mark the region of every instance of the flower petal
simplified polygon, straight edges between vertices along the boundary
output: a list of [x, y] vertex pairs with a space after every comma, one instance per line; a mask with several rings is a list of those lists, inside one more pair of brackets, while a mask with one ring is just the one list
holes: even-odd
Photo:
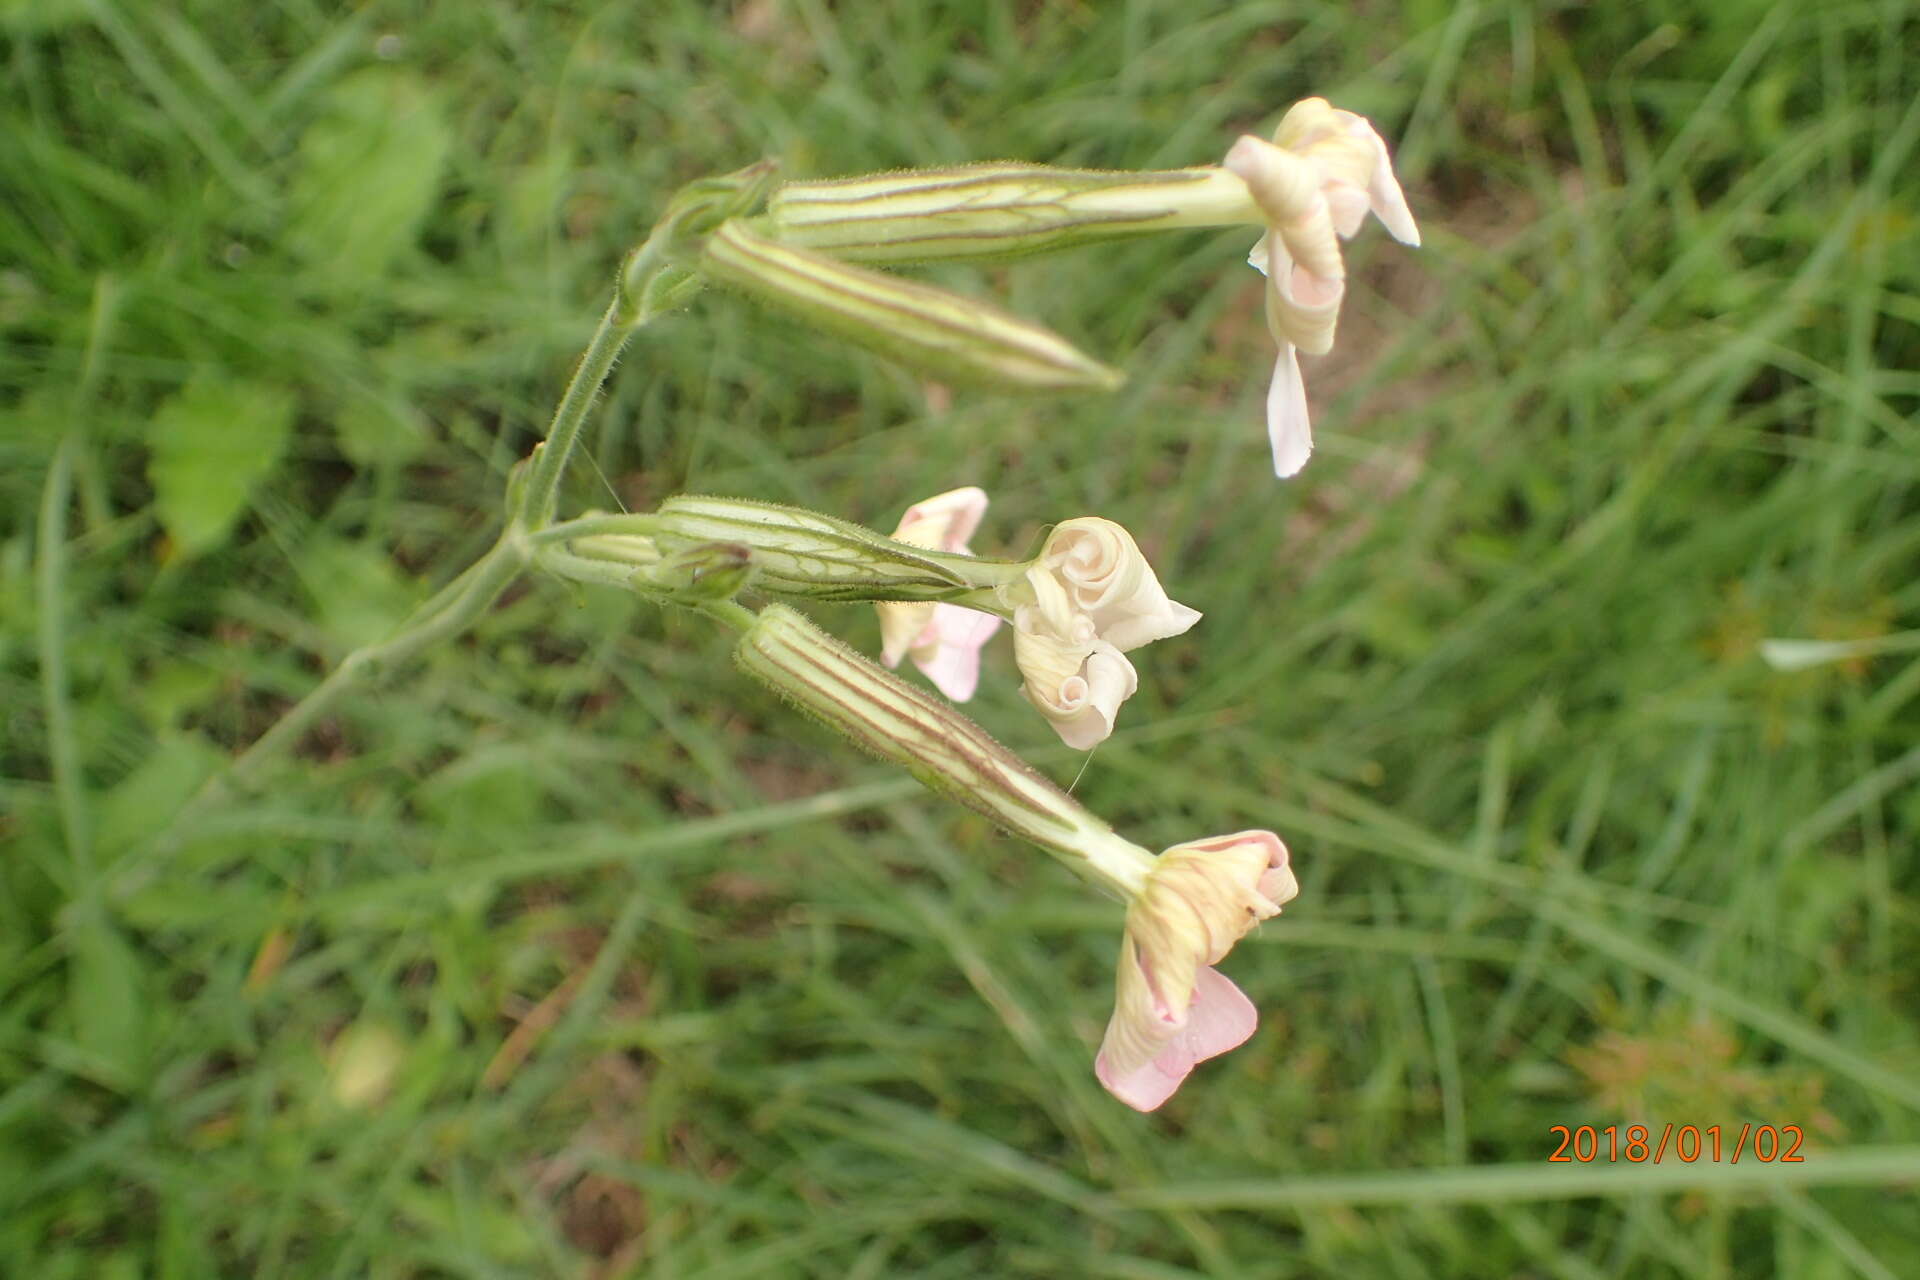
[[933, 610], [933, 619], [923, 636], [931, 636], [933, 642], [918, 649], [913, 654], [916, 665], [941, 692], [954, 702], [965, 702], [973, 696], [978, 684], [981, 648], [999, 627], [1001, 619], [996, 615], [945, 603], [936, 603]]
[[1312, 436], [1304, 385], [1298, 362], [1298, 351], [1291, 343], [1283, 343], [1275, 367], [1267, 398], [1267, 420], [1275, 472], [1280, 478], [1292, 477], [1305, 467], [1312, 450]]
[[1158, 640], [1180, 635], [1189, 630], [1203, 616], [1201, 612], [1167, 598], [1157, 611], [1117, 619], [1104, 628], [1102, 637], [1124, 652]]
[[903, 656], [929, 642], [935, 606], [925, 601], [882, 601], [874, 605], [880, 624], [882, 640], [882, 660], [888, 668], [897, 667]]
[[1258, 1016], [1254, 1005], [1238, 986], [1210, 965], [1197, 973], [1186, 1026], [1179, 1037], [1183, 1048], [1195, 1063], [1223, 1054], [1245, 1043], [1257, 1028]]
[[[1064, 644], [1022, 629], [1016, 633], [1016, 658], [1027, 678], [1020, 691], [1051, 724], [1066, 744], [1078, 750], [1088, 750], [1110, 735], [1120, 705], [1137, 690], [1137, 674], [1129, 661], [1111, 644], [1097, 639], [1076, 645]], [[1073, 673], [1059, 676], [1055, 661], [1077, 654], [1081, 658]]]
[[1410, 246], [1418, 247], [1421, 242], [1420, 234], [1394, 173], [1384, 140], [1368, 125], [1376, 154], [1376, 163], [1368, 190], [1369, 203], [1374, 214], [1395, 239]]
[[1212, 967], [1203, 967], [1196, 976], [1193, 995], [1184, 1024], [1174, 1029], [1168, 1041], [1152, 1059], [1128, 1071], [1115, 1071], [1105, 1048], [1096, 1058], [1095, 1073], [1100, 1082], [1121, 1101], [1145, 1113], [1155, 1110], [1171, 1096], [1199, 1062], [1231, 1050], [1246, 1041], [1257, 1027], [1257, 1010], [1236, 985]]
[[893, 536], [896, 540], [927, 549], [967, 555], [967, 542], [978, 526], [988, 505], [987, 494], [977, 486], [967, 486], [948, 491], [914, 504], [903, 516]]
[[1130, 534], [1116, 523], [1096, 517], [1080, 517], [1057, 524], [1043, 549], [1041, 561], [1064, 585], [1069, 603], [1093, 623], [1093, 634], [1125, 652], [1154, 641], [1185, 633], [1199, 620], [1199, 612], [1171, 600]]

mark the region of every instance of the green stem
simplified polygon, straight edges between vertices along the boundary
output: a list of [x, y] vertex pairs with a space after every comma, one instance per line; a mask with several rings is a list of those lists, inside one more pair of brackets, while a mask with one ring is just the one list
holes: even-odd
[[143, 846], [141, 855], [124, 859], [128, 869], [112, 886], [117, 898], [137, 891], [162, 870], [167, 859], [180, 847], [173, 837], [188, 820], [216, 800], [231, 794], [276, 753], [295, 743], [357, 683], [400, 665], [431, 645], [460, 633], [478, 619], [527, 564], [524, 536], [510, 527], [481, 558], [440, 591], [389, 639], [349, 653], [324, 680], [284, 714], [269, 729], [232, 760], [227, 769], [207, 781]]
[[687, 602], [691, 607], [737, 632], [744, 633], [752, 627], [758, 618], [758, 613], [732, 599], [694, 602]]
[[632, 334], [645, 322], [646, 314], [630, 311], [624, 299], [617, 294], [600, 321], [587, 348], [580, 359], [535, 457], [526, 495], [526, 519], [529, 529], [540, 530], [551, 524], [556, 507], [559, 484], [597, 393]]
[[240, 782], [283, 747], [295, 741], [332, 708], [344, 692], [363, 679], [398, 666], [426, 648], [463, 631], [485, 611], [526, 564], [526, 555], [510, 529], [489, 551], [440, 592], [398, 632], [382, 642], [357, 649], [345, 657], [326, 678], [236, 758], [222, 780], [229, 784]]
[[645, 513], [631, 514], [608, 513], [581, 517], [544, 527], [529, 534], [529, 544], [538, 547], [599, 535], [650, 535], [662, 527], [662, 521], [657, 516]]
[[621, 562], [581, 556], [550, 546], [540, 550], [535, 558], [538, 567], [565, 580], [613, 587], [629, 591], [645, 591], [645, 579], [636, 580], [637, 567]]
[[39, 514], [39, 545], [36, 567], [39, 667], [46, 719], [53, 790], [69, 855], [83, 891], [93, 876], [86, 808], [68, 694], [64, 624], [68, 505], [72, 495], [73, 462], [80, 445], [77, 434], [71, 430], [65, 435], [49, 469]]

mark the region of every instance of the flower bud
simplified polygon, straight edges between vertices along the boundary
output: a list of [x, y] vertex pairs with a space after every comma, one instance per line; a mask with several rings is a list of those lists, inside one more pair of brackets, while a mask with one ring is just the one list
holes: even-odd
[[730, 600], [745, 588], [754, 577], [755, 567], [750, 549], [741, 544], [728, 542], [708, 542], [675, 547], [655, 565], [644, 568], [628, 581], [641, 582], [691, 600]]
[[1262, 214], [1239, 179], [1215, 166], [1146, 172], [1084, 170], [1015, 163], [990, 163], [785, 184], [770, 197], [766, 222], [772, 235], [783, 243], [825, 251], [851, 261], [890, 263], [961, 259], [1000, 260], [1167, 229], [1262, 222]]
[[947, 600], [1014, 580], [1025, 566], [907, 545], [852, 523], [794, 507], [734, 498], [680, 495], [666, 500], [654, 516], [654, 540], [662, 549], [721, 541], [737, 544], [750, 550], [759, 591], [829, 600]]
[[699, 263], [702, 273], [877, 352], [942, 379], [1030, 390], [1111, 390], [1124, 381], [1121, 374], [1083, 354], [1060, 336], [977, 299], [850, 265], [823, 254], [778, 243], [737, 220], [724, 223], [707, 241]]
[[728, 219], [752, 214], [761, 206], [776, 177], [778, 163], [767, 158], [727, 174], [698, 179], [677, 190], [646, 240], [626, 256], [619, 273], [620, 311], [630, 325], [657, 311], [669, 309], [700, 284], [685, 266], [697, 254], [706, 237]]
[[1153, 1110], [1171, 1095], [1196, 1063], [1238, 1046], [1254, 1031], [1258, 1014], [1239, 988], [1213, 968], [1253, 925], [1274, 915], [1299, 892], [1285, 845], [1270, 831], [1250, 831], [1177, 845], [1162, 854], [1129, 908], [1116, 983], [1116, 1006], [1096, 1061], [1096, 1076], [1119, 1098], [1143, 1112]]
[[951, 706], [906, 683], [823, 632], [794, 610], [775, 604], [762, 611], [735, 651], [736, 662], [744, 671], [877, 756], [903, 766], [923, 784], [976, 811], [1004, 829], [1054, 853], [1078, 873], [1127, 900], [1139, 890], [1154, 863], [1149, 854], [1125, 840]]

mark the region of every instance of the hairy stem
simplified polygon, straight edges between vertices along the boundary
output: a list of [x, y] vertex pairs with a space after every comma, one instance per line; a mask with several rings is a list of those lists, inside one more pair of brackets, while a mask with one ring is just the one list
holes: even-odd
[[444, 589], [393, 636], [384, 641], [354, 650], [322, 681], [234, 760], [224, 778], [229, 784], [241, 781], [266, 760], [297, 739], [332, 708], [342, 694], [360, 681], [401, 664], [433, 644], [461, 633], [478, 618], [521, 571], [526, 557], [510, 530], [483, 556]]
[[541, 444], [536, 451], [525, 497], [526, 526], [537, 531], [553, 521], [560, 481], [597, 394], [629, 338], [645, 321], [645, 313], [634, 312], [622, 296], [615, 294], [578, 363]]

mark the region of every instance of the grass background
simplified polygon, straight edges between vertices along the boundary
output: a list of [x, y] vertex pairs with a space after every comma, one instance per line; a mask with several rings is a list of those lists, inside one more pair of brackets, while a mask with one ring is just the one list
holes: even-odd
[[[1920, 613], [1920, 65], [1911, 3], [1045, 4], [363, 4], [0, 0], [0, 1095], [0, 1274], [37, 1277], [259, 1275], [1905, 1276], [1920, 1273], [1920, 870], [1920, 660], [1907, 656], [1775, 673], [1755, 656], [1759, 638], [1881, 635]], [[1293, 844], [1304, 892], [1226, 965], [1264, 1011], [1261, 1032], [1145, 1119], [1111, 1101], [1089, 1072], [1109, 998], [1118, 915], [1055, 867], [830, 740], [734, 673], [704, 621], [537, 582], [513, 592], [472, 636], [355, 697], [240, 803], [183, 813], [183, 801], [345, 652], [381, 633], [487, 543], [507, 468], [528, 449], [600, 308], [610, 270], [679, 183], [772, 154], [795, 176], [1005, 157], [1124, 168], [1204, 163], [1309, 92], [1372, 116], [1393, 142], [1426, 247], [1361, 235], [1339, 351], [1310, 368], [1321, 450], [1300, 481], [1273, 481], [1258, 419], [1270, 353], [1244, 233], [1188, 234], [937, 278], [1001, 298], [1130, 371], [1117, 396], [1039, 401], [944, 391], [718, 295], [644, 333], [615, 376], [568, 504], [642, 507], [683, 488], [796, 502], [886, 527], [911, 500], [968, 481], [994, 494], [979, 550], [1024, 549], [1044, 522], [1091, 511], [1126, 522], [1202, 626], [1140, 654], [1143, 690], [1090, 761], [1063, 751], [1017, 697], [1003, 640], [973, 710], [1142, 844], [1270, 825]], [[1800, 1125], [1804, 1164], [1548, 1166], [1553, 1124]], [[868, 611], [819, 609], [823, 622], [871, 645]]]

